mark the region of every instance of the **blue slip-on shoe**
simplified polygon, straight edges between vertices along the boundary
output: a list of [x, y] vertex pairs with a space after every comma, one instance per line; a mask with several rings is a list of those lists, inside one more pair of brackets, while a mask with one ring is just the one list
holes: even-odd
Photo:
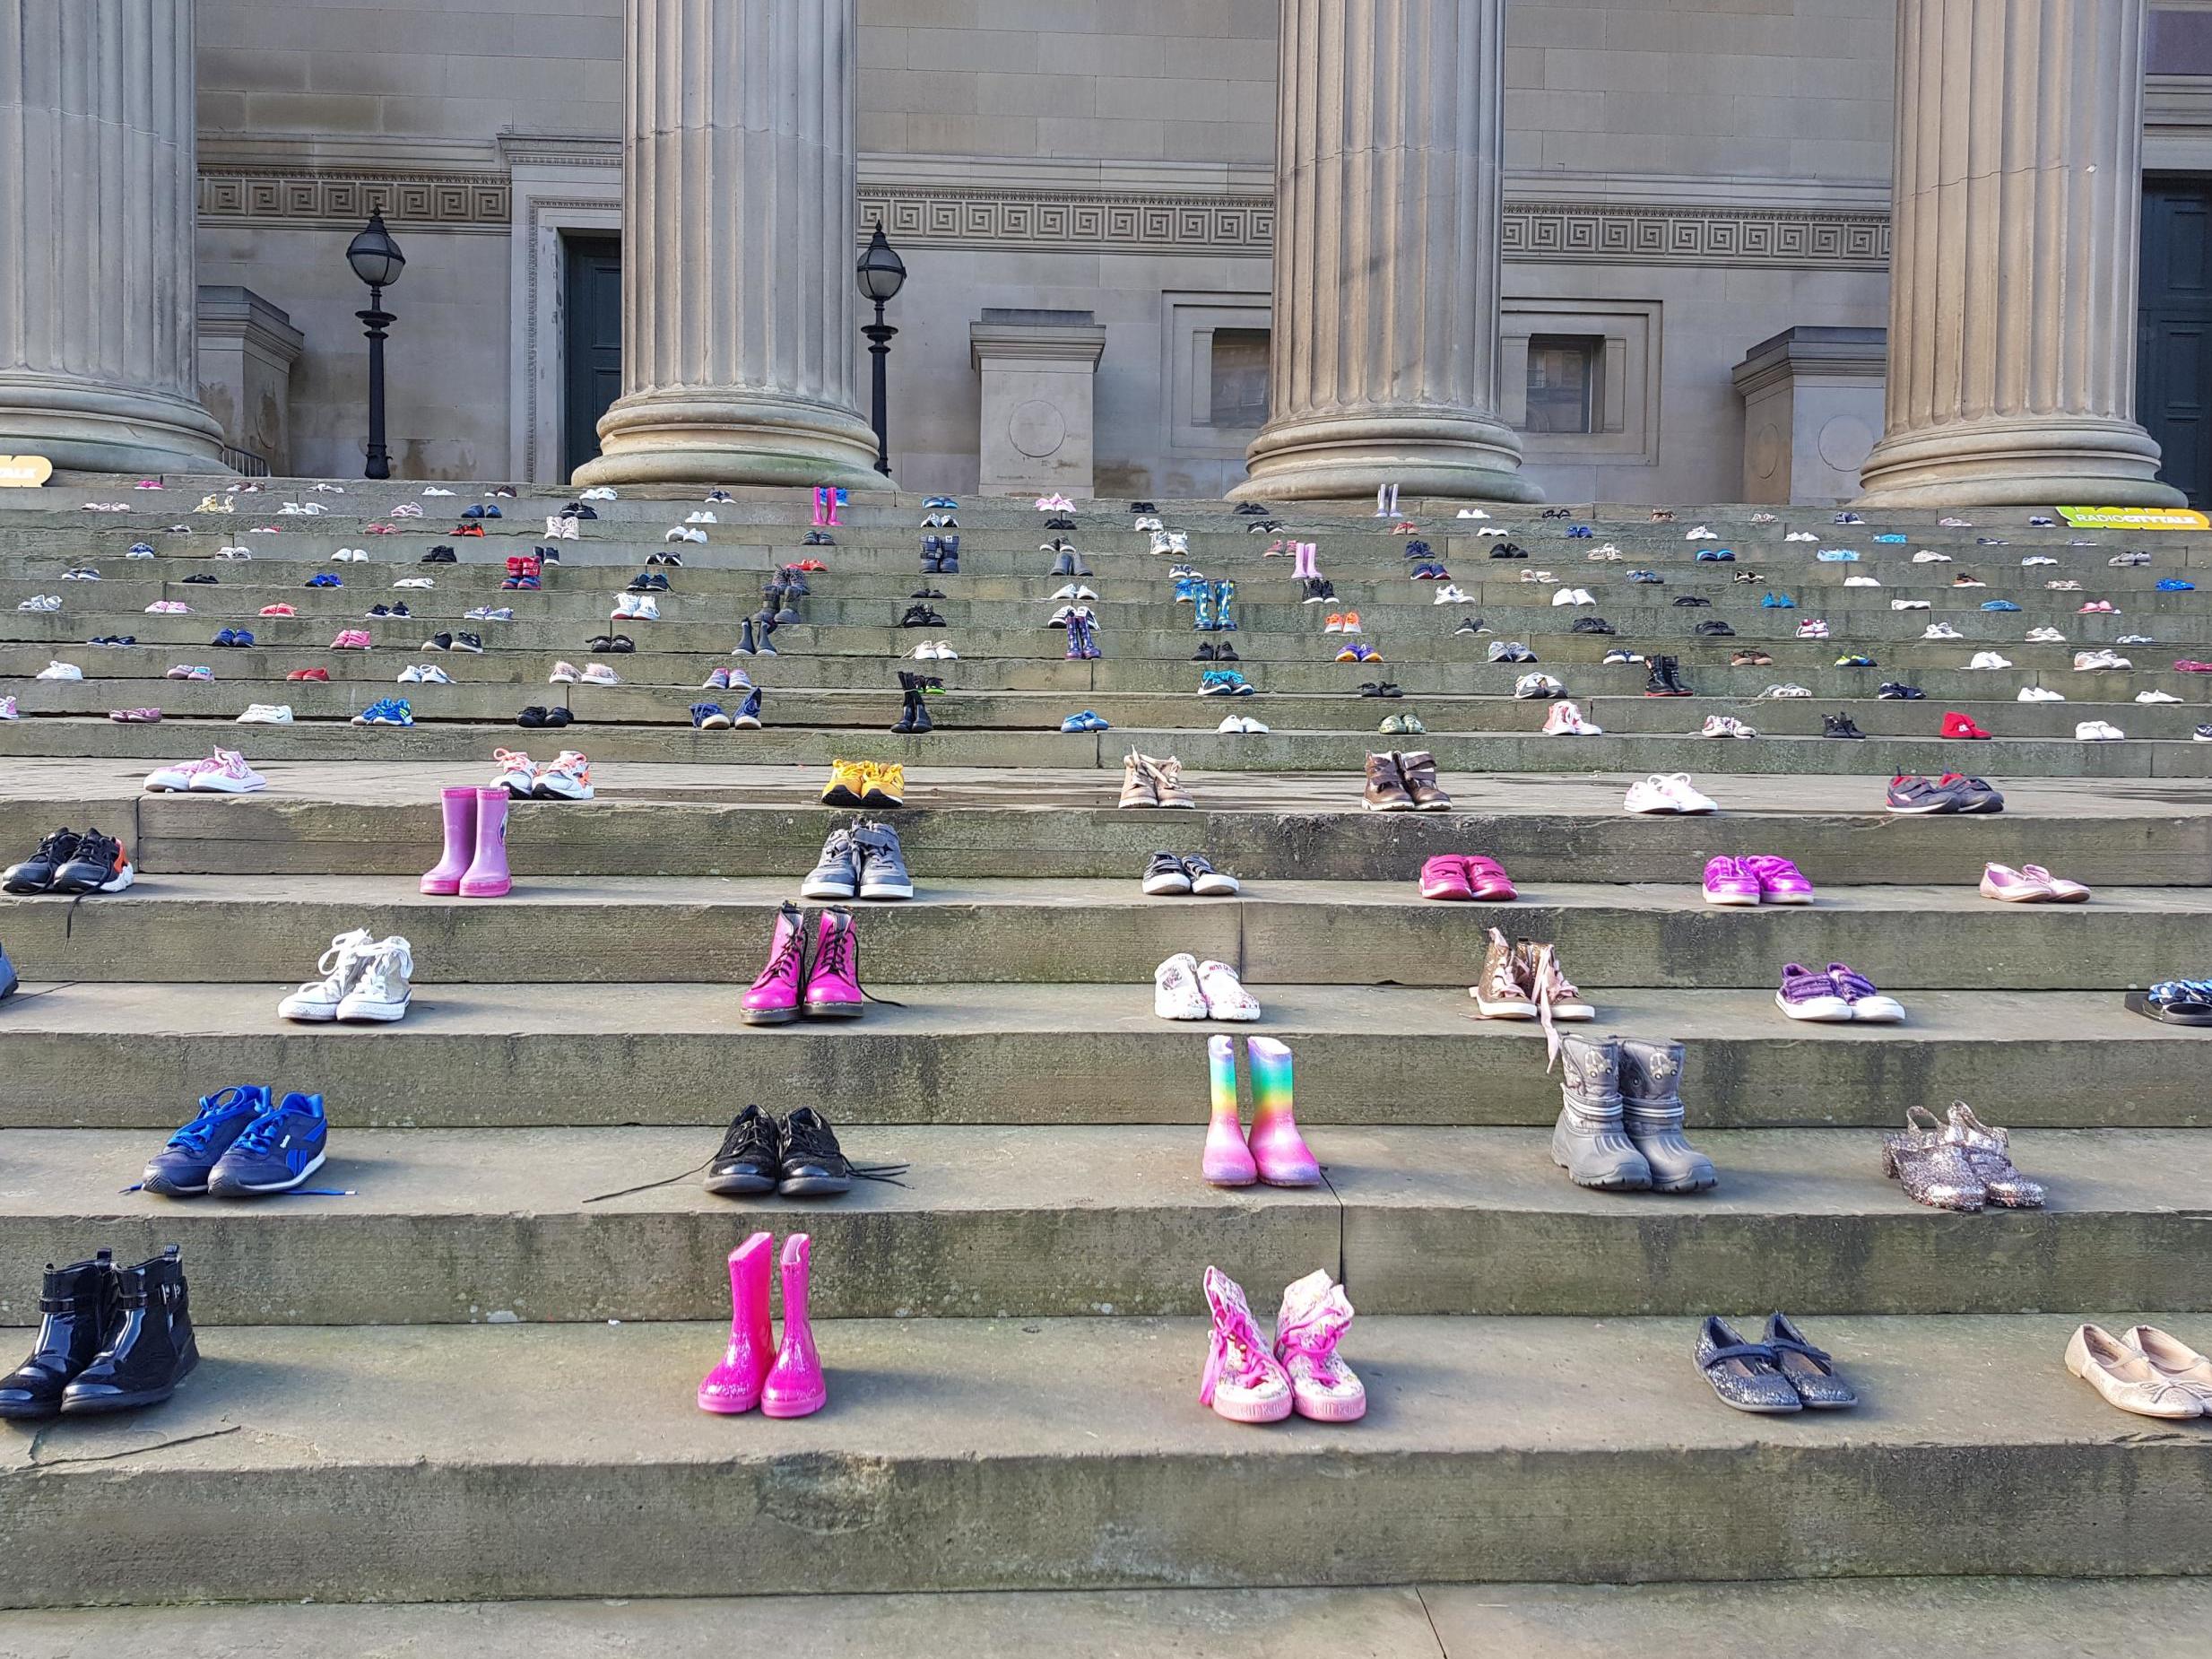
[[1063, 734], [1076, 734], [1086, 733], [1091, 729], [1084, 715], [1079, 713], [1071, 715], [1064, 718], [1059, 729]]
[[2156, 590], [2162, 592], [2181, 592], [2194, 591], [2194, 585], [2188, 581], [2172, 578], [2161, 578], [2156, 585]]
[[208, 1177], [207, 1191], [218, 1197], [247, 1196], [287, 1191], [302, 1185], [325, 1161], [328, 1127], [320, 1094], [288, 1093], [277, 1107], [264, 1111], [239, 1134], [215, 1164]]
[[1840, 549], [1822, 549], [1816, 553], [1817, 562], [1857, 562], [1861, 557], [1855, 551]]
[[166, 1196], [192, 1196], [207, 1192], [212, 1172], [247, 1128], [269, 1110], [271, 1090], [260, 1085], [230, 1086], [200, 1100], [197, 1115], [171, 1137], [164, 1150], [145, 1166], [142, 1180], [145, 1191]]
[[732, 724], [730, 717], [718, 703], [702, 702], [692, 705], [690, 711], [693, 726], [698, 730], [729, 729]]
[[405, 699], [380, 699], [353, 718], [352, 724], [368, 725], [411, 726], [414, 724], [411, 706]]
[[761, 725], [762, 692], [759, 687], [751, 689], [732, 717], [733, 728], [759, 729]]
[[1900, 533], [1887, 533], [1875, 535], [1872, 540], [1878, 543], [1893, 544], [1902, 544], [1909, 542], [1909, 536]]
[[2022, 608], [2015, 603], [2000, 599], [1984, 602], [1980, 608], [1985, 612], [2017, 612]]
[[1700, 549], [1695, 557], [1695, 562], [1735, 562], [1735, 556], [1731, 549]]

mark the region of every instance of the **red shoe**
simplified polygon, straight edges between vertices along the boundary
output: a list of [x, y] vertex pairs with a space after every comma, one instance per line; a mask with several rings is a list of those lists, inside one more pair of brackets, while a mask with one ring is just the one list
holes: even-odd
[[1952, 739], [1989, 739], [1992, 734], [1979, 726], [1971, 719], [1959, 712], [1950, 711], [1944, 714], [1941, 733], [1942, 737]]
[[801, 561], [795, 566], [796, 569], [803, 573], [826, 573], [828, 569], [825, 563], [816, 559], [810, 558]]
[[2212, 664], [2192, 659], [2181, 659], [2174, 662], [2173, 668], [2175, 672], [2196, 673], [2212, 673]]
[[481, 523], [470, 523], [457, 526], [451, 534], [456, 537], [468, 536], [481, 538], [485, 534]]
[[326, 670], [318, 667], [291, 671], [287, 676], [287, 680], [292, 682], [329, 682], [330, 676]]
[[506, 571], [510, 577], [519, 575], [523, 560], [521, 555], [508, 555], [506, 560]]

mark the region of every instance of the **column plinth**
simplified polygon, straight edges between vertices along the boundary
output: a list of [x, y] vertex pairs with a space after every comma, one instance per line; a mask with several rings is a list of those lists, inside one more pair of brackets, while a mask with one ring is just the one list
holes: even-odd
[[2159, 447], [2134, 418], [2141, 171], [2143, 0], [1899, 0], [1891, 303], [1885, 435], [1862, 468], [1861, 508], [1952, 508], [2051, 504], [2180, 506], [2182, 494], [2156, 480]]
[[194, 9], [192, 0], [0, 0], [0, 454], [40, 454], [65, 470], [180, 472], [221, 470], [221, 429], [198, 401]]
[[627, 0], [628, 125], [624, 213], [623, 393], [598, 423], [603, 454], [577, 471], [577, 485], [677, 482], [839, 485], [870, 491], [891, 487], [874, 469], [876, 441], [855, 397], [856, 0]]
[[1496, 414], [1501, 279], [1504, 0], [1282, 0], [1270, 421], [1248, 450], [1249, 480], [1230, 493], [1241, 499], [1356, 499], [1393, 482], [1409, 494], [1528, 502], [1542, 495], [1521, 473], [1521, 441]]

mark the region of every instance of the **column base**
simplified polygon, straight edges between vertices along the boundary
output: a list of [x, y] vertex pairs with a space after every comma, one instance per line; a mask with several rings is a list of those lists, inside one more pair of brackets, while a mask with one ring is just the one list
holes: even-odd
[[1363, 413], [1292, 418], [1271, 422], [1248, 450], [1249, 478], [1228, 492], [1233, 500], [1371, 499], [1381, 485], [1397, 484], [1408, 499], [1439, 498], [1517, 503], [1540, 503], [1543, 491], [1520, 473], [1522, 456], [1518, 436], [1495, 418], [1460, 410], [1395, 409]]
[[230, 470], [222, 459], [223, 432], [216, 420], [198, 403], [166, 394], [44, 375], [0, 374], [0, 455], [39, 455], [50, 459], [56, 470], [102, 473], [219, 473]]
[[855, 412], [813, 400], [751, 395], [733, 387], [650, 391], [618, 399], [598, 423], [603, 453], [577, 469], [571, 482], [579, 487], [659, 483], [745, 485], [841, 486], [856, 491], [890, 491], [894, 482], [875, 470], [877, 449], [873, 432]]
[[2052, 505], [2184, 507], [2183, 493], [2156, 480], [2161, 449], [2144, 430], [2134, 422], [2043, 416], [1957, 423], [1885, 437], [1861, 468], [1858, 509], [1939, 508]]

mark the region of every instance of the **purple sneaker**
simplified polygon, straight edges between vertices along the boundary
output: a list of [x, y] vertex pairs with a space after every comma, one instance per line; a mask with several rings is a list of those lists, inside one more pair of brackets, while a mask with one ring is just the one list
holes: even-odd
[[1795, 1021], [1848, 1022], [1856, 1018], [1853, 1006], [1828, 972], [1816, 972], [1792, 962], [1784, 966], [1775, 1000], [1782, 1012]]
[[1704, 897], [1709, 904], [1726, 907], [1757, 907], [1760, 902], [1762, 884], [1759, 878], [1747, 867], [1749, 862], [1718, 855], [1709, 861], [1704, 872]]
[[1842, 963], [1830, 963], [1826, 974], [1836, 994], [1850, 1005], [1852, 1018], [1858, 1021], [1890, 1023], [1901, 1022], [1904, 1018], [1904, 1009], [1898, 1001], [1879, 992], [1870, 981]]
[[1739, 861], [1744, 872], [1757, 880], [1761, 902], [1780, 905], [1810, 905], [1814, 898], [1813, 886], [1791, 860], [1776, 856], [1753, 856]]

